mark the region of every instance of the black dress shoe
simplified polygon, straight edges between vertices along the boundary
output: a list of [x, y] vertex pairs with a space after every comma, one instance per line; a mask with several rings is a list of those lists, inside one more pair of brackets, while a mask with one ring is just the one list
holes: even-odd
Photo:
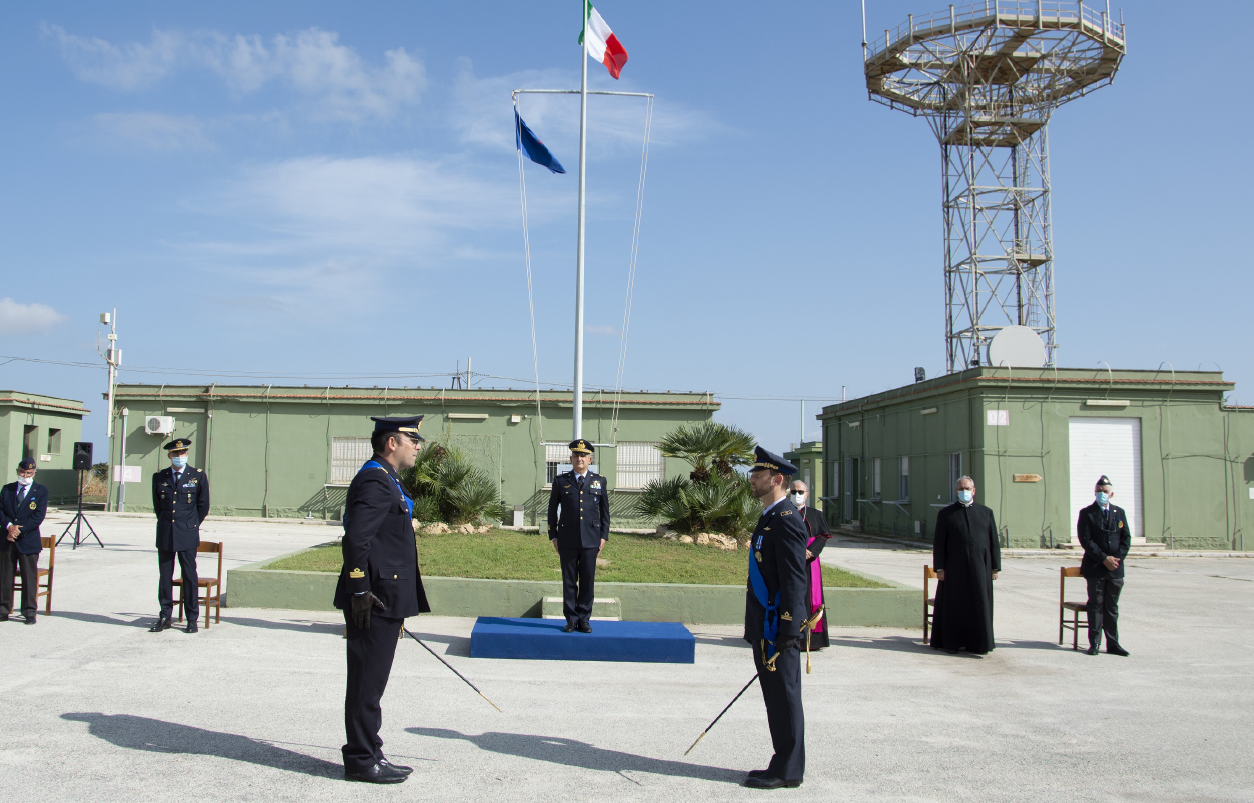
[[1099, 648], [1095, 645], [1091, 645], [1085, 652], [1086, 655], [1094, 656], [1099, 655]]
[[577, 628], [579, 632], [584, 633], [593, 633], [592, 628], [588, 622], [580, 622]]
[[786, 780], [775, 776], [769, 775], [751, 776], [744, 781], [744, 786], [750, 788], [763, 789], [794, 788], [799, 787], [802, 783], [802, 779], [792, 780]]
[[8, 621], [10, 617], [9, 618], [9, 614], [0, 614], [0, 622]]
[[570, 633], [574, 632], [576, 628], [576, 624], [573, 622], [567, 622], [563, 629], [563, 633]]
[[160, 616], [151, 628], [149, 628], [149, 632], [159, 632], [171, 628], [171, 619], [167, 616]]
[[762, 777], [767, 775], [771, 772], [769, 769], [763, 769], [761, 770], [753, 770], [748, 772], [747, 777], [751, 778]]
[[198, 632], [198, 624], [196, 620], [189, 620], [186, 629], [186, 633], [194, 633]]
[[408, 766], [394, 764], [389, 760], [383, 757], [379, 762], [380, 765], [402, 773], [405, 775], [409, 775], [413, 772], [413, 768]]
[[381, 761], [362, 771], [352, 772], [345, 770], [345, 780], [384, 784], [399, 783], [405, 781], [409, 775], [391, 766], [385, 766]]
[[1125, 657], [1130, 655], [1129, 652], [1116, 643], [1108, 643], [1106, 653]]
[[36, 624], [36, 616], [33, 615], [25, 617], [24, 623], [27, 625], [32, 625]]

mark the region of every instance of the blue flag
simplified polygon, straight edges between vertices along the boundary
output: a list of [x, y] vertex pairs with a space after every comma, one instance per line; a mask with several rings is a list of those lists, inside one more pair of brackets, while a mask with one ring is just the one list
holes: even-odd
[[565, 169], [522, 120], [515, 108], [517, 147], [525, 153], [530, 160], [549, 169], [555, 173], [566, 173]]

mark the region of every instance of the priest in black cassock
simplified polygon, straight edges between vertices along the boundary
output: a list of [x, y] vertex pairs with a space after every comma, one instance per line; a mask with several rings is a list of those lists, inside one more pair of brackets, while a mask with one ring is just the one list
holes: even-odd
[[930, 646], [954, 654], [963, 647], [973, 654], [983, 655], [994, 649], [994, 606], [993, 582], [1001, 569], [1000, 548], [994, 516], [992, 509], [974, 502], [975, 485], [971, 477], [963, 476], [956, 485], [957, 501], [939, 511], [934, 533], [933, 565], [938, 581]]

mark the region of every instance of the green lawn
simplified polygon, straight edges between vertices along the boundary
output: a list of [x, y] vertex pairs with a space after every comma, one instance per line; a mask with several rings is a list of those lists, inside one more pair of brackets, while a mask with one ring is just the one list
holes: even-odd
[[[423, 574], [433, 576], [497, 579], [559, 580], [560, 573], [552, 545], [538, 534], [495, 530], [479, 535], [453, 534], [418, 537], [419, 565]], [[746, 582], [748, 555], [742, 550], [733, 552], [653, 537], [614, 533], [602, 555], [603, 564], [597, 569], [597, 579], [606, 582], [664, 583], [741, 585]], [[268, 569], [339, 572], [342, 564], [339, 544], [314, 548], [269, 564]], [[834, 567], [824, 567], [824, 586], [874, 588], [886, 586]]]

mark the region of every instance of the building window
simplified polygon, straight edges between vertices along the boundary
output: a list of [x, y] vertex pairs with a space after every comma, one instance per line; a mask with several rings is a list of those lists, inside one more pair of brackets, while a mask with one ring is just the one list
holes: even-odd
[[364, 463], [372, 457], [373, 453], [369, 437], [334, 437], [332, 445], [332, 457], [331, 472], [329, 484], [334, 485], [348, 485]]
[[616, 452], [616, 489], [643, 490], [649, 482], [665, 480], [665, 460], [657, 442], [618, 442]]
[[909, 475], [909, 459], [906, 455], [899, 458], [899, 501], [906, 501], [910, 498]]
[[23, 435], [23, 458], [35, 459], [37, 456], [38, 432], [38, 427], [31, 425], [25, 425]]
[[873, 458], [872, 493], [872, 499], [879, 500], [882, 496], [882, 458]]
[[61, 454], [61, 430], [50, 428], [48, 436], [48, 443], [47, 454]]
[[855, 504], [856, 500], [855, 495], [859, 489], [855, 487], [860, 476], [859, 472], [858, 459], [846, 457], [844, 469], [844, 520], [849, 521], [856, 521]]
[[558, 473], [559, 466], [570, 463], [570, 451], [568, 445], [559, 443], [555, 444], [545, 444], [546, 474], [546, 485], [552, 485]]
[[949, 460], [949, 490], [952, 502], [956, 497], [955, 490], [958, 480], [962, 475], [962, 461], [960, 452], [950, 453]]

